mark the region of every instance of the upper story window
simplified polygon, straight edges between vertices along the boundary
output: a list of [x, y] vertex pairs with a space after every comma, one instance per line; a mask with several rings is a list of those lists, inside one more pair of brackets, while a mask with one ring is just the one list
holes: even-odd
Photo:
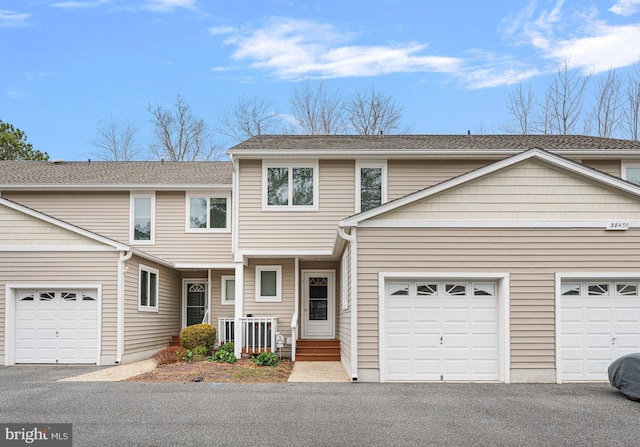
[[640, 162], [624, 162], [623, 160], [621, 172], [622, 178], [630, 182], [635, 184], [640, 185]]
[[263, 164], [263, 209], [283, 209], [318, 210], [318, 183], [317, 179], [318, 167], [317, 163], [302, 163], [293, 165], [279, 164]]
[[229, 231], [230, 225], [229, 201], [229, 196], [211, 193], [192, 193], [186, 195], [186, 232], [224, 232]]
[[155, 236], [155, 193], [132, 193], [130, 197], [130, 240], [132, 244], [153, 244]]
[[356, 212], [361, 212], [369, 210], [381, 205], [387, 201], [387, 190], [386, 186], [387, 180], [387, 162], [377, 163], [356, 162]]

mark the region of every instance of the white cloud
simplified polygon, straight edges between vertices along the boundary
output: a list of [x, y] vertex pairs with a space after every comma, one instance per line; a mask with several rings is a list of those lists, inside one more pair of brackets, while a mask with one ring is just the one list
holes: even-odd
[[220, 26], [216, 27], [211, 27], [208, 32], [212, 35], [218, 35], [229, 34], [237, 31], [237, 29], [233, 27], [227, 26]]
[[27, 13], [23, 13], [7, 10], [0, 10], [0, 27], [18, 27], [25, 26], [30, 15]]
[[245, 33], [237, 32], [226, 38], [225, 43], [235, 47], [232, 57], [237, 60], [248, 60], [252, 67], [265, 69], [273, 72], [275, 76], [284, 79], [298, 79], [306, 77], [328, 78], [372, 76], [403, 72], [455, 72], [459, 70], [463, 61], [457, 58], [425, 54], [426, 45], [414, 42], [379, 45], [348, 45], [355, 37], [349, 33], [338, 31], [333, 25], [306, 20], [283, 18], [274, 18], [262, 27]]
[[596, 73], [606, 71], [612, 68], [629, 66], [637, 62], [640, 55], [640, 24], [613, 26], [600, 24], [591, 36], [562, 40], [556, 43], [549, 51], [548, 56], [559, 60], [570, 59], [572, 65], [583, 68], [587, 71], [592, 70]]
[[143, 8], [151, 11], [164, 12], [170, 12], [177, 8], [184, 8], [194, 10], [196, 10], [196, 4], [197, 0], [147, 0]]
[[630, 16], [640, 11], [640, 0], [619, 0], [608, 10], [615, 14], [623, 16]]

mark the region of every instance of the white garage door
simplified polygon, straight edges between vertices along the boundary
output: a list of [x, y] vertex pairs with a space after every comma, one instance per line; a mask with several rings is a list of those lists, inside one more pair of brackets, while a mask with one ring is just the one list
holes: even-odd
[[492, 282], [452, 281], [419, 281], [387, 280], [385, 287], [384, 332], [384, 381], [453, 381], [457, 380], [488, 381], [498, 380], [498, 323], [497, 284]]
[[633, 281], [577, 281], [563, 280], [561, 287], [560, 362], [560, 376], [563, 381], [590, 380], [608, 380], [607, 370], [610, 363], [617, 358], [628, 353], [640, 352], [640, 307], [639, 284]]
[[96, 290], [18, 290], [16, 295], [16, 363], [96, 363], [98, 352], [98, 303]]

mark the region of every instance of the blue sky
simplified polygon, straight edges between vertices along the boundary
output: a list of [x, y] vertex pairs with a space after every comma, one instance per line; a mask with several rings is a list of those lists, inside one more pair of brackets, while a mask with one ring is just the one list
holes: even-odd
[[53, 159], [84, 160], [94, 149], [90, 145], [99, 121], [111, 116], [122, 121], [133, 121], [139, 126], [138, 145], [146, 150], [153, 135], [146, 104], [173, 104], [180, 94], [198, 116], [215, 128], [218, 116], [242, 96], [265, 98], [273, 102], [273, 110], [286, 115], [291, 91], [305, 79], [323, 79], [330, 89], [338, 89], [343, 96], [372, 87], [389, 95], [403, 108], [404, 124], [417, 134], [502, 133], [501, 127], [509, 120], [504, 100], [517, 83], [529, 84], [539, 96], [567, 57], [574, 68], [594, 74], [591, 85], [611, 67], [624, 75], [640, 57], [640, 0], [505, 0], [449, 2], [385, 0], [351, 1], [247, 0], [235, 2], [207, 0], [0, 0], [0, 119], [22, 129], [36, 148], [48, 152]]

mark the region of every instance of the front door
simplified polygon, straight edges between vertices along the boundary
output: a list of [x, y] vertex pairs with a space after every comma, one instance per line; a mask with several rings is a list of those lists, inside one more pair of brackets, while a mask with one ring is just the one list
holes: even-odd
[[302, 333], [304, 339], [331, 339], [335, 337], [335, 302], [334, 281], [335, 275], [334, 271], [303, 270], [303, 310]]
[[207, 286], [206, 281], [195, 281], [191, 280], [184, 282], [184, 311], [183, 326], [188, 326], [202, 323], [207, 309]]

